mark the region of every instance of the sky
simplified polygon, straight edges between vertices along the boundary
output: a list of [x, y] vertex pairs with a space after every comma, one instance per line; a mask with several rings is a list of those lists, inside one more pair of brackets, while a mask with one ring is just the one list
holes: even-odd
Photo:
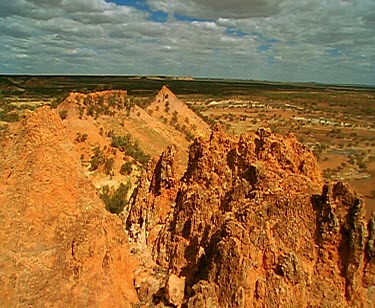
[[0, 74], [91, 74], [184, 76], [243, 79], [375, 85], [375, 0], [185, 0], [0, 0]]

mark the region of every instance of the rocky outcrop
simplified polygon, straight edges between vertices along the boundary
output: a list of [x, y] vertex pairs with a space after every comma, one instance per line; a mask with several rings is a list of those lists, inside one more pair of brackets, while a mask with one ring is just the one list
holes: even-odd
[[28, 114], [1, 142], [0, 155], [0, 218], [1, 222], [0, 235], [0, 290], [1, 306], [8, 307], [50, 306], [87, 307], [131, 307], [132, 302], [137, 302], [137, 297], [133, 285], [132, 277], [135, 264], [128, 253], [127, 242], [120, 219], [108, 213], [99, 199], [93, 186], [84, 175], [73, 145], [66, 136], [65, 128], [59, 117], [48, 108], [44, 107]]
[[176, 307], [181, 307], [184, 297], [185, 283], [184, 279], [173, 274], [169, 276], [165, 286], [166, 294], [166, 298], [168, 303]]
[[132, 197], [130, 203], [131, 203], [129, 215], [127, 215], [126, 224], [127, 229], [131, 238], [139, 243], [153, 242], [159, 232], [161, 227], [165, 224], [168, 215], [174, 205], [174, 200], [178, 187], [174, 172], [174, 161], [176, 153], [176, 148], [172, 145], [160, 156], [159, 160], [153, 160], [145, 171], [141, 177], [139, 185]]
[[359, 302], [362, 297], [362, 284], [366, 239], [367, 235], [364, 217], [364, 208], [363, 201], [347, 185], [340, 182], [336, 182], [324, 186], [322, 195], [313, 200], [317, 215], [317, 237], [319, 264], [317, 268], [323, 272], [329, 271], [329, 267], [336, 266], [339, 270], [339, 274], [345, 278], [345, 296], [350, 301]]
[[134, 108], [135, 104], [127, 96], [127, 90], [107, 90], [105, 91], [101, 91], [86, 93], [73, 92], [58, 106], [58, 110], [68, 110], [68, 118], [73, 114], [81, 118], [85, 115], [97, 118], [101, 115], [115, 115], [117, 111], [126, 111], [128, 114]]
[[369, 298], [373, 304], [375, 301], [375, 212], [373, 212], [368, 225], [368, 237], [365, 250], [365, 263], [363, 280], [363, 284], [366, 289], [368, 298]]
[[[199, 308], [204, 307], [372, 307], [375, 299], [375, 213], [366, 226], [363, 201], [346, 183], [338, 182], [324, 183], [315, 158], [292, 134], [281, 136], [261, 128], [256, 133], [237, 137], [228, 136], [216, 125], [209, 139], [201, 137], [195, 139], [190, 148], [187, 169], [182, 179], [176, 178], [175, 167], [176, 148], [172, 146], [146, 169], [123, 217], [128, 239], [119, 218], [106, 212], [91, 183], [84, 175], [72, 143], [67, 139], [65, 127], [59, 117], [46, 107], [30, 113], [18, 124], [14, 124], [0, 141], [0, 297], [2, 306], [103, 306], [130, 307], [133, 302], [139, 305]], [[138, 265], [128, 251], [139, 258]]]
[[99, 103], [104, 103], [108, 106], [105, 107], [111, 107], [110, 105], [114, 104], [114, 101], [119, 99], [122, 100], [126, 99], [127, 95], [127, 91], [125, 90], [104, 90], [106, 91], [101, 91], [91, 92], [87, 94], [78, 92], [74, 92], [70, 93], [66, 100], [67, 103], [72, 102], [77, 103], [81, 103], [87, 106], [90, 103], [95, 102]]
[[[218, 125], [213, 131], [209, 140], [198, 137], [190, 147], [188, 167], [184, 176], [172, 189], [165, 188], [161, 194], [168, 196], [171, 211], [156, 230], [151, 223], [149, 229], [154, 231], [152, 237], [145, 236], [157, 264], [185, 281], [183, 306], [192, 307], [370, 307], [374, 283], [374, 219], [365, 227], [363, 202], [347, 185], [340, 182], [324, 184], [316, 159], [309, 150], [303, 147], [291, 133], [285, 137], [271, 133], [269, 129], [259, 129], [256, 133], [235, 138], [226, 135]], [[147, 184], [142, 199], [138, 196], [132, 207], [134, 213], [145, 207], [144, 200], [154, 200], [155, 186]], [[148, 207], [147, 217], [159, 217], [160, 207]], [[128, 221], [129, 231], [135, 223], [135, 218]], [[144, 221], [141, 214], [136, 216], [139, 221]]]

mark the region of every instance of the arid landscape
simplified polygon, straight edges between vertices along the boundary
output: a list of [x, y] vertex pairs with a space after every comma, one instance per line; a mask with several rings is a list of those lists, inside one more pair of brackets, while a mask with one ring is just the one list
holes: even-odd
[[[302, 84], [213, 80], [155, 77], [16, 77], [5, 77], [1, 78], [2, 125], [16, 120], [23, 109], [32, 109], [38, 106], [56, 104], [64, 100], [73, 92], [88, 93], [111, 89], [124, 90], [123, 104], [128, 104], [129, 113], [123, 114], [108, 121], [110, 114], [105, 110], [104, 119], [97, 119], [102, 111], [94, 111], [94, 107], [90, 107], [94, 121], [81, 121], [88, 118], [86, 111], [74, 111], [74, 107], [65, 102], [58, 109], [64, 109], [75, 116], [68, 116], [66, 120], [73, 139], [79, 134], [87, 134], [88, 142], [76, 142], [85, 163], [92, 156], [93, 144], [98, 143], [102, 148], [110, 143], [102, 137], [110, 132], [117, 134], [129, 134], [138, 142], [149, 157], [159, 155], [167, 145], [178, 144], [181, 153], [187, 153], [188, 144], [198, 135], [209, 132], [208, 126], [219, 122], [228, 134], [237, 135], [256, 131], [260, 127], [269, 127], [273, 132], [284, 134], [292, 131], [300, 142], [312, 150], [326, 179], [337, 179], [349, 182], [355, 190], [365, 198], [368, 218], [375, 205], [375, 89], [368, 87], [332, 86], [313, 84]], [[171, 99], [179, 102], [169, 106], [168, 95], [158, 91], [166, 85], [178, 98]], [[199, 120], [191, 110], [198, 114], [208, 125]], [[188, 156], [180, 154], [181, 163]], [[116, 167], [122, 162], [116, 161]], [[83, 112], [81, 118], [78, 112]]]
[[58, 306], [85, 307], [372, 307], [375, 300], [375, 214], [370, 215], [375, 208], [375, 89], [370, 87], [293, 83], [279, 83], [233, 80], [153, 77], [28, 76], [1, 76], [0, 81], [0, 217], [1, 221], [0, 238], [0, 306], [5, 307]]
[[0, 308], [78, 307], [175, 308], [375, 308], [375, 1], [211, 0], [4, 0], [0, 5]]

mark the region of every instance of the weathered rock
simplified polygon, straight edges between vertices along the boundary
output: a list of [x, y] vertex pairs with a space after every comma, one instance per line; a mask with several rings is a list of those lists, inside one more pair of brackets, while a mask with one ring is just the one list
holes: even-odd
[[[186, 288], [184, 303], [189, 307], [343, 307], [348, 306], [371, 307], [373, 272], [374, 222], [370, 223], [367, 231], [365, 226], [363, 201], [345, 184], [338, 182], [325, 185], [315, 158], [310, 151], [300, 144], [293, 135], [282, 136], [273, 134], [267, 129], [261, 129], [254, 134], [242, 135], [238, 138], [227, 136], [218, 125], [213, 131], [209, 140], [198, 137], [190, 147], [188, 167], [183, 178], [175, 184], [176, 189], [164, 189], [162, 195], [170, 190], [169, 201], [175, 204], [159, 230], [148, 243], [158, 264], [180, 277], [185, 277]], [[154, 198], [155, 193], [151, 190], [142, 197], [148, 200]], [[142, 208], [142, 202], [135, 201], [133, 207]], [[150, 212], [148, 217], [159, 216]]]
[[183, 303], [185, 287], [185, 280], [173, 274], [171, 275], [170, 275], [166, 283], [165, 289], [166, 294], [166, 298], [168, 303], [177, 307], [181, 307], [182, 303]]
[[158, 279], [157, 278], [155, 274], [146, 269], [142, 270], [136, 271], [134, 281], [134, 286], [137, 292], [139, 300], [143, 303], [151, 303], [153, 300], [154, 295], [159, 291], [162, 286], [162, 282]]
[[370, 302], [375, 303], [375, 212], [373, 212], [368, 225], [368, 238], [366, 246], [366, 250], [365, 263], [363, 281], [364, 286], [367, 290], [369, 299], [370, 297]]
[[194, 285], [192, 289], [193, 293], [193, 295], [189, 297], [189, 299], [187, 305], [188, 308], [197, 308], [201, 307], [214, 308], [219, 308], [218, 300], [217, 300], [215, 291], [215, 287], [213, 284], [209, 284], [208, 282], [203, 280]]
[[162, 154], [158, 161], [152, 161], [149, 166], [144, 172], [141, 178], [139, 186], [132, 196], [130, 210], [126, 223], [126, 227], [129, 233], [130, 237], [140, 243], [153, 242], [161, 227], [166, 221], [168, 215], [174, 203], [174, 199], [178, 188], [174, 173], [174, 159], [176, 152], [176, 148], [172, 146]]
[[106, 211], [93, 186], [84, 175], [80, 163], [73, 146], [68, 140], [64, 126], [58, 116], [48, 108], [44, 107], [32, 113], [27, 113], [25, 117], [2, 142], [0, 149], [0, 187], [5, 188], [0, 190], [0, 243], [0, 290], [1, 306], [8, 307], [28, 306], [111, 307], [129, 307], [138, 300], [132, 282], [134, 263], [128, 254], [128, 248], [120, 220]]
[[363, 201], [350, 189], [348, 185], [341, 182], [336, 182], [323, 186], [323, 193], [318, 202], [313, 202], [317, 210], [317, 234], [318, 244], [320, 248], [320, 257], [325, 265], [332, 265], [333, 257], [341, 268], [341, 275], [345, 277], [345, 294], [348, 300], [357, 302], [362, 296], [362, 283], [364, 255], [367, 234], [364, 217], [364, 208]]

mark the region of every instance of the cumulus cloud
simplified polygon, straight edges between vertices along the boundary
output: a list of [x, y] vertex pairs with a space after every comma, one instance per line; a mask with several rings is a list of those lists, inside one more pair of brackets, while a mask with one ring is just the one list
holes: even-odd
[[[375, 38], [374, 27], [375, 5], [372, 0], [334, 0], [317, 2], [310, 0], [293, 1], [289, 0], [234, 0], [230, 1], [196, 0], [146, 0], [144, 9], [117, 4], [113, 1], [95, 0], [14, 0], [0, 2], [0, 73], [107, 74], [153, 74], [202, 76], [257, 79], [375, 84], [373, 73], [375, 69]], [[164, 22], [153, 18], [163, 11], [171, 17]]]

